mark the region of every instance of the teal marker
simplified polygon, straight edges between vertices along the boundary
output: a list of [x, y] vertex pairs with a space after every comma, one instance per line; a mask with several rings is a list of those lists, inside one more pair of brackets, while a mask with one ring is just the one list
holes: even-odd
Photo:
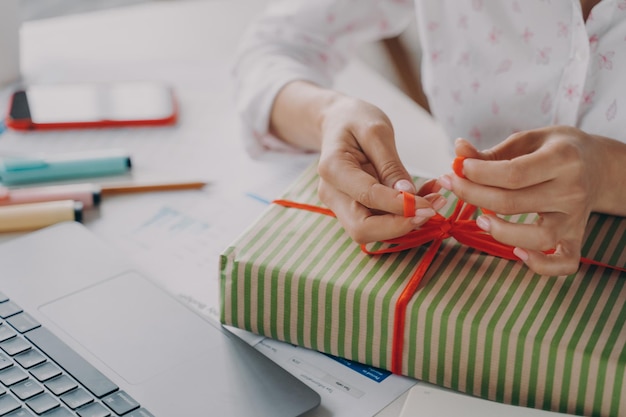
[[91, 151], [36, 157], [10, 157], [0, 158], [0, 181], [5, 185], [11, 185], [79, 178], [101, 176], [118, 175], [126, 173], [131, 169], [131, 157], [123, 150], [105, 150], [103, 151]]

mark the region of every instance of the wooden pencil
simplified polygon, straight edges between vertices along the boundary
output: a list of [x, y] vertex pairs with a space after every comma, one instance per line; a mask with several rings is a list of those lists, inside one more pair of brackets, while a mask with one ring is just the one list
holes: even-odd
[[107, 196], [120, 194], [137, 193], [147, 192], [164, 191], [200, 189], [207, 185], [207, 182], [195, 181], [190, 182], [182, 182], [160, 183], [133, 184], [113, 185], [103, 185], [101, 188], [101, 192], [102, 196]]

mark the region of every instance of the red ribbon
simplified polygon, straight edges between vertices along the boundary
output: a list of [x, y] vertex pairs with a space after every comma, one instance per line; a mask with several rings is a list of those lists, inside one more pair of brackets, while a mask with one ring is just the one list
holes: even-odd
[[[361, 245], [362, 252], [372, 255], [386, 254], [411, 249], [432, 242], [409, 281], [396, 302], [392, 346], [391, 371], [397, 374], [402, 374], [402, 362], [404, 342], [406, 311], [408, 304], [416, 291], [445, 239], [453, 237], [460, 243], [493, 256], [516, 261], [520, 260], [513, 252], [514, 247], [498, 242], [490, 235], [478, 227], [475, 220], [470, 219], [477, 208], [458, 199], [452, 216], [447, 218], [437, 213], [418, 229], [400, 237], [383, 241], [391, 245], [386, 248], [374, 251], [370, 251], [365, 245]], [[287, 200], [275, 200], [274, 203], [287, 207], [296, 208], [336, 217], [331, 210], [307, 204], [298, 203]], [[405, 217], [413, 217], [415, 213], [415, 199], [413, 194], [403, 192]], [[625, 272], [626, 269], [601, 263], [587, 258], [581, 258], [581, 263], [599, 266]], [[553, 253], [553, 250], [545, 253]]]

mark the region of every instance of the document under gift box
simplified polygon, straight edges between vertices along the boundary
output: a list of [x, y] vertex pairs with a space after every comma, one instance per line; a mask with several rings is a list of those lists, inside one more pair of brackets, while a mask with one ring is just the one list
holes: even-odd
[[[534, 275], [523, 263], [489, 255], [449, 238], [443, 240], [426, 266], [430, 244], [383, 255], [369, 255], [353, 242], [333, 216], [272, 204], [262, 217], [221, 255], [221, 318], [224, 323], [270, 337], [395, 372], [491, 400], [582, 415], [607, 416], [626, 415], [626, 271], [626, 219], [593, 214], [589, 226], [582, 256], [620, 269], [584, 264], [577, 273], [563, 278]], [[322, 208], [318, 199], [316, 169], [312, 167], [284, 194], [283, 199]], [[427, 271], [406, 302], [406, 309], [398, 308], [417, 267]], [[454, 211], [454, 195], [448, 195], [449, 204], [439, 212], [448, 218]], [[509, 216], [508, 221], [532, 222], [532, 216]], [[388, 243], [376, 243], [372, 249], [390, 247]]]

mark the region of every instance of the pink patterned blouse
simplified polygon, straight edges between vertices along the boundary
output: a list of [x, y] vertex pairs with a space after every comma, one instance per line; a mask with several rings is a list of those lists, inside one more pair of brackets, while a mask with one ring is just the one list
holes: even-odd
[[590, 16], [584, 22], [579, 0], [285, 0], [271, 3], [267, 12], [252, 25], [243, 38], [235, 65], [236, 99], [247, 133], [249, 148], [253, 154], [266, 149], [280, 149], [286, 147], [266, 132], [273, 98], [285, 83], [298, 79], [308, 80], [323, 86], [332, 86], [333, 75], [343, 68], [358, 44], [401, 33], [416, 15], [422, 52], [422, 81], [433, 115], [442, 125], [450, 138], [465, 137], [481, 148], [489, 148], [514, 132], [555, 124], [573, 125], [589, 133], [598, 134], [626, 142], [626, 0], [604, 0], [592, 9]]

